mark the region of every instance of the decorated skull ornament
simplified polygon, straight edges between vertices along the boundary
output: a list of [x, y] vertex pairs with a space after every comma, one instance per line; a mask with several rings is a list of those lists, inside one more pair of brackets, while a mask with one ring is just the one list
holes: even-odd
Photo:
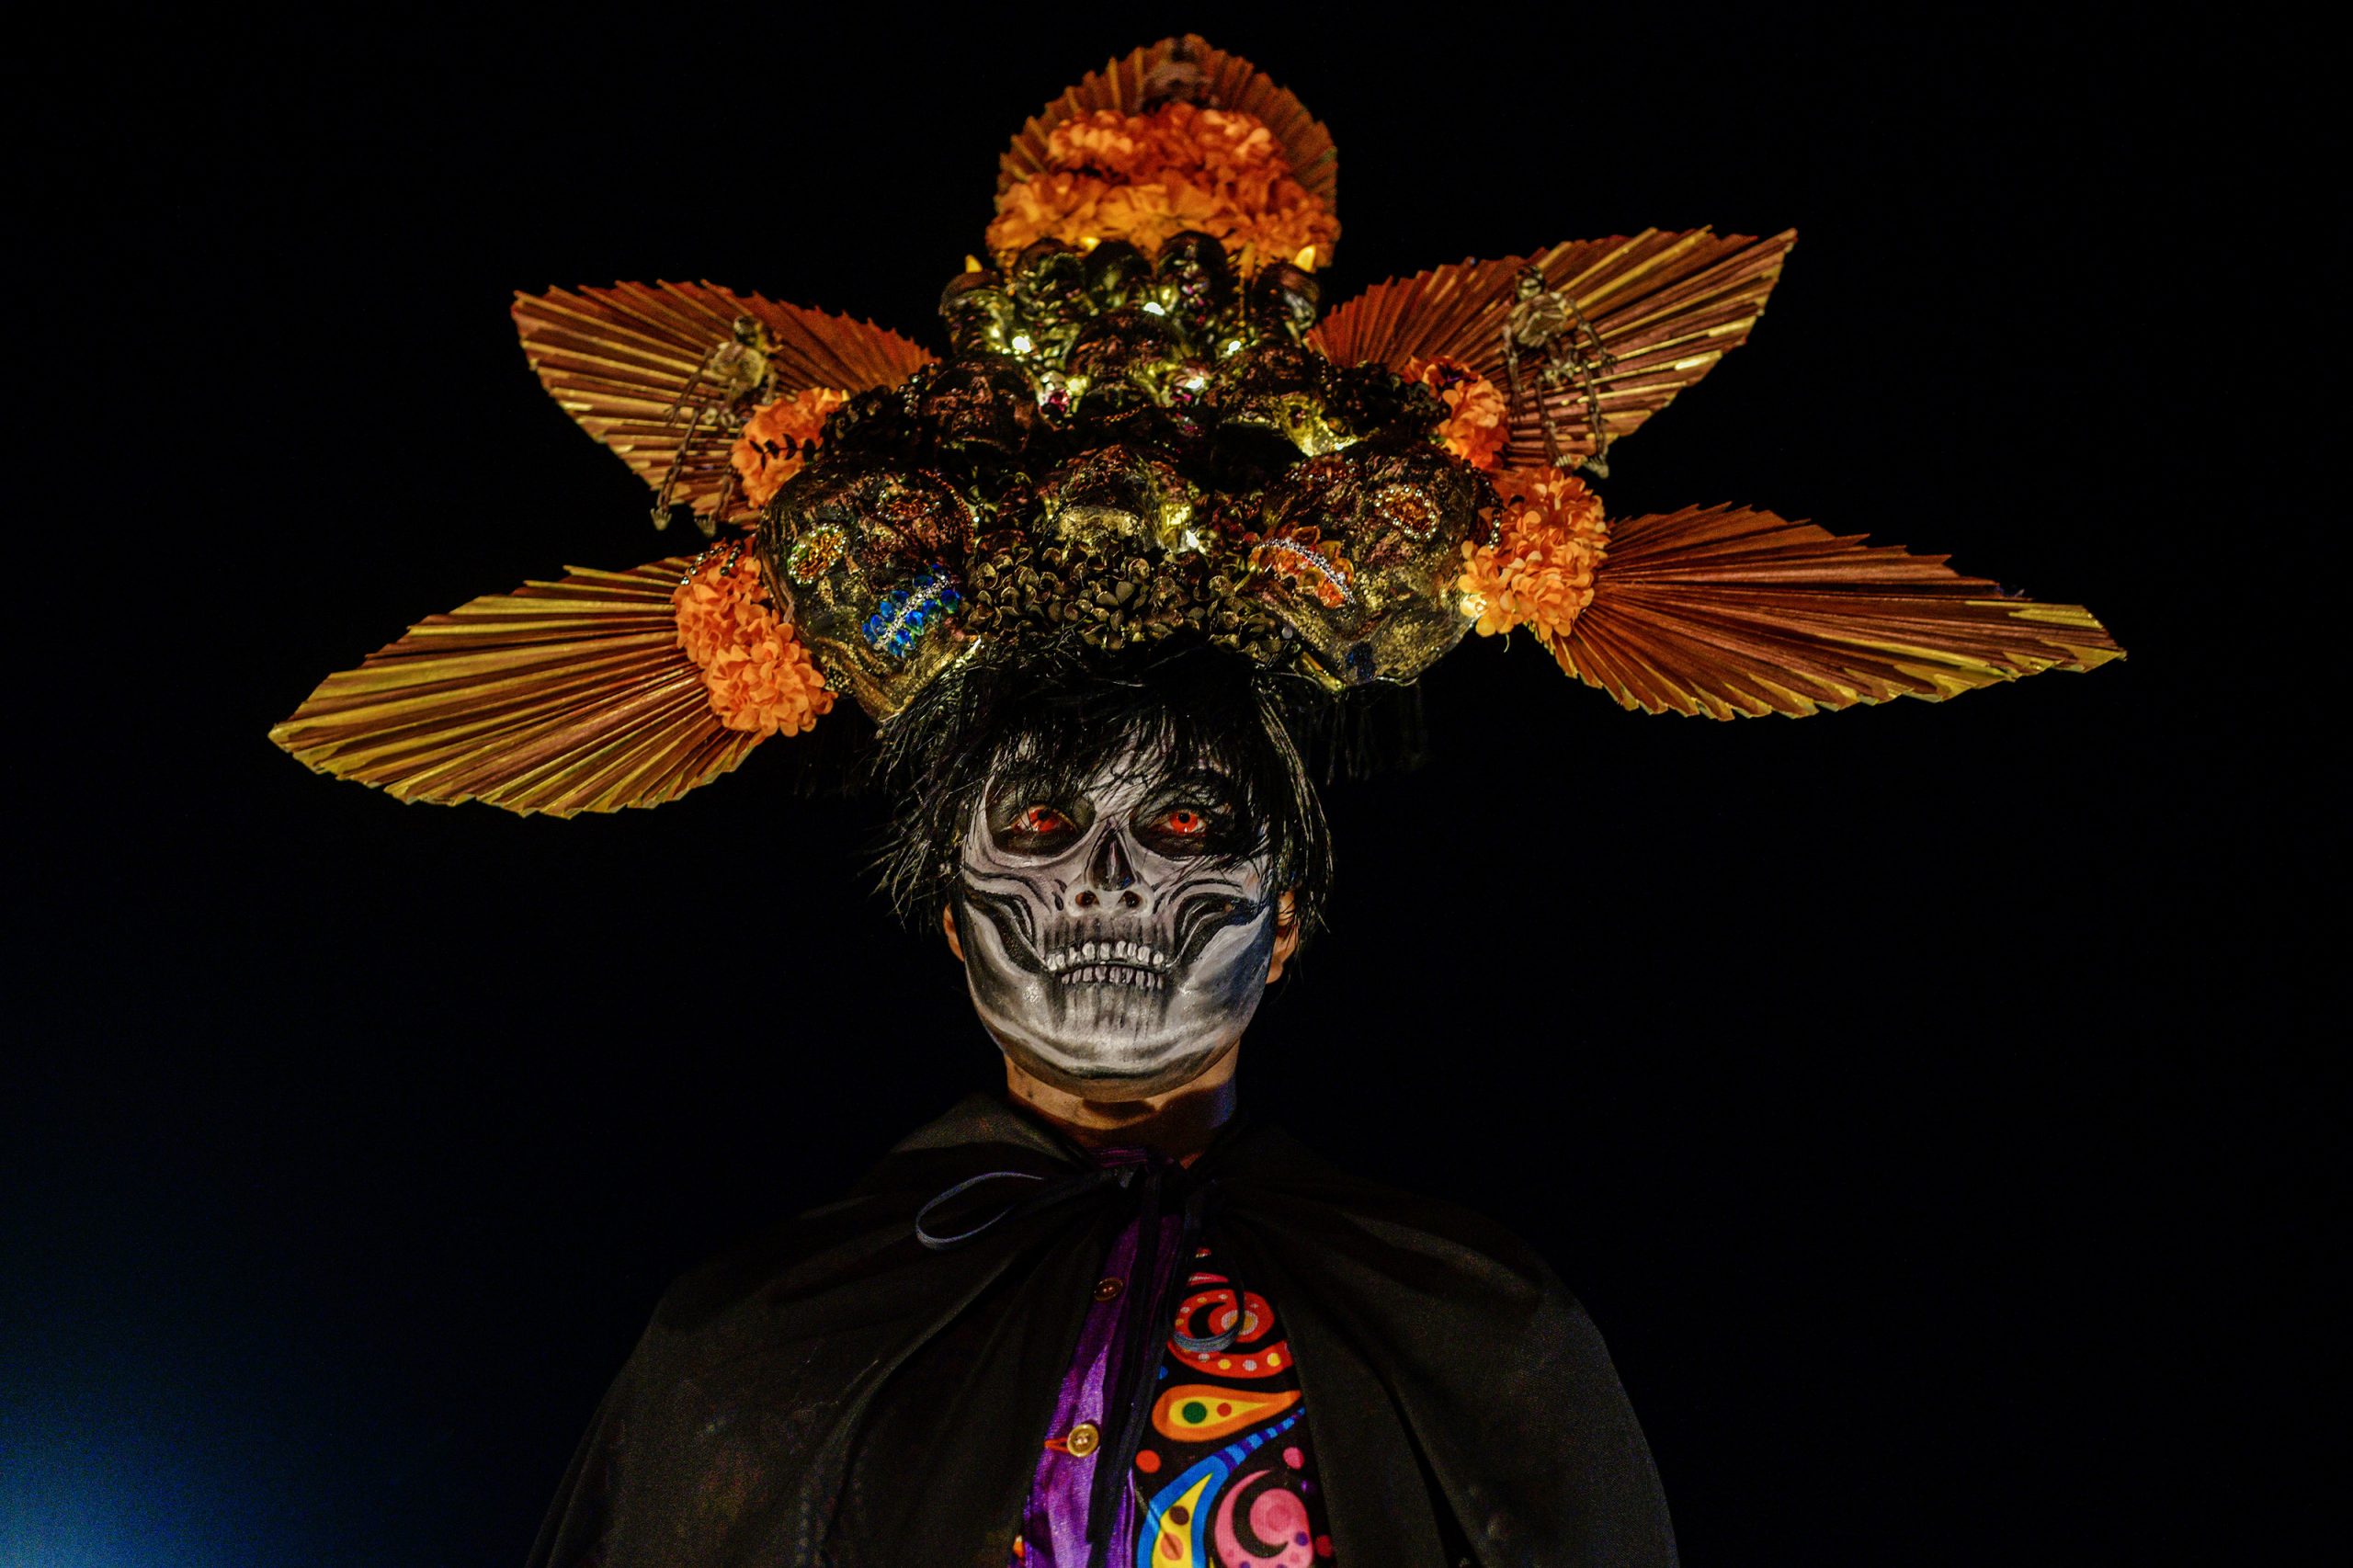
[[892, 713], [963, 651], [951, 621], [962, 600], [962, 585], [953, 563], [964, 560], [973, 530], [972, 510], [953, 488], [925, 471], [861, 467], [813, 468], [786, 483], [761, 525], [760, 549], [764, 575], [831, 685], [852, 694], [870, 713]]
[[1029, 443], [1040, 423], [1037, 383], [1019, 361], [1004, 356], [976, 353], [964, 355], [924, 371], [910, 389], [914, 410], [939, 450], [985, 460], [1017, 459]]
[[1391, 449], [1358, 447], [1299, 462], [1265, 492], [1262, 537], [1253, 551], [1248, 592], [1298, 631], [1313, 674], [1336, 687], [1377, 681], [1410, 682], [1461, 639], [1473, 618], [1456, 586], [1465, 540], [1483, 541], [1495, 503], [1492, 491], [1471, 466], [1428, 445], [1403, 445]]
[[990, 640], [1063, 635], [1105, 650], [1194, 633], [1267, 665], [1298, 665], [1333, 687], [1413, 678], [1470, 624], [1454, 582], [1491, 494], [1475, 469], [1443, 448], [1437, 432], [1447, 408], [1424, 386], [1378, 364], [1336, 365], [1306, 341], [1319, 290], [1307, 269], [1274, 260], [1244, 277], [1214, 236], [1192, 232], [1168, 237], [1154, 256], [1117, 240], [1085, 249], [1045, 239], [950, 281], [941, 305], [952, 353], [891, 390], [862, 392], [830, 418], [819, 449], [770, 503], [760, 538], [770, 582], [829, 681], [884, 722], [938, 673]]
[[1120, 443], [1077, 454], [1050, 473], [1040, 484], [1040, 533], [1058, 541], [1133, 552], [1200, 548], [1204, 496], [1176, 467], [1148, 449]]

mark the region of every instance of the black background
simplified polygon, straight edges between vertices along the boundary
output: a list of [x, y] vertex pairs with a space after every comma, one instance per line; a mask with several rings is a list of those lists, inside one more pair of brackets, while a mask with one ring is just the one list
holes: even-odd
[[1343, 237], [1325, 298], [1438, 262], [1654, 225], [1803, 236], [1755, 338], [1614, 457], [1614, 514], [1736, 500], [1934, 551], [2044, 598], [2092, 605], [2133, 654], [2098, 673], [1805, 721], [1722, 724], [1624, 714], [1525, 646], [1476, 640], [1427, 678], [1430, 764], [1329, 793], [1342, 873], [1331, 935], [1265, 1007], [1244, 1062], [1247, 1099], [1342, 1163], [1490, 1211], [1540, 1244], [1601, 1324], [1651, 1437], [1692, 1563], [2279, 1562], [2307, 1482], [2281, 1405], [2308, 1402], [2328, 1102], [2296, 999], [2304, 906], [2332, 882], [2333, 832], [2308, 811], [2318, 744], [2254, 699], [2282, 685], [2301, 554], [2237, 423], [2294, 403], [2267, 319], [2308, 321], [2293, 225], [2262, 173], [2300, 135], [2288, 40], [2236, 25], [2165, 37], [2053, 11], [1888, 22], [1766, 7], [1620, 19], [1447, 6], [1412, 28], [1327, 9], [712, 9], [423, 26], [250, 16], [181, 33], [125, 20], [44, 64], [20, 256], [18, 390], [59, 417], [19, 428], [26, 504], [15, 858], [23, 874], [0, 1176], [0, 1562], [53, 1566], [513, 1564], [595, 1401], [668, 1278], [770, 1216], [827, 1199], [885, 1145], [996, 1071], [937, 936], [901, 931], [865, 889], [875, 808], [795, 793], [786, 741], [676, 807], [565, 823], [417, 807], [305, 773], [265, 738], [312, 687], [426, 614], [574, 562], [619, 567], [662, 555], [637, 482], [544, 397], [511, 341], [509, 291], [623, 278], [705, 278], [931, 335], [929, 304], [986, 222], [995, 153], [1027, 113], [1112, 53], [1188, 27], [1257, 60], [1329, 123], [1341, 148]]

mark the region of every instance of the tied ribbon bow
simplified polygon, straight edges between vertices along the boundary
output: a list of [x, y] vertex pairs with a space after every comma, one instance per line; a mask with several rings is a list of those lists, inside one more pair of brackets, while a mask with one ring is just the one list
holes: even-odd
[[[1057, 1179], [1029, 1172], [1007, 1170], [985, 1172], [952, 1185], [926, 1202], [915, 1219], [915, 1234], [919, 1243], [928, 1250], [944, 1251], [972, 1241], [1008, 1218], [1025, 1218], [1085, 1196], [1106, 1186], [1128, 1187], [1138, 1166], [1101, 1166]], [[1009, 1201], [984, 1219], [964, 1230], [943, 1234], [931, 1232], [926, 1222], [934, 1211], [967, 1192], [988, 1182], [1013, 1180], [1043, 1184], [1040, 1188], [1025, 1199]]]
[[[1118, 1390], [1106, 1390], [1106, 1415], [1120, 1414], [1109, 1442], [1097, 1453], [1087, 1516], [1090, 1565], [1105, 1563], [1122, 1488], [1148, 1422], [1158, 1369], [1158, 1325], [1171, 1321], [1176, 1301], [1186, 1286], [1186, 1262], [1192, 1257], [1206, 1224], [1215, 1185], [1214, 1179], [1189, 1179], [1182, 1167], [1137, 1150], [1099, 1151], [1097, 1167], [1056, 1178], [1030, 1172], [1006, 1170], [981, 1173], [943, 1189], [918, 1210], [914, 1233], [925, 1248], [941, 1252], [969, 1243], [1008, 1219], [1028, 1218], [1110, 1187], [1131, 1193], [1136, 1204], [1137, 1249], [1131, 1276], [1140, 1287], [1127, 1295]], [[978, 1222], [958, 1232], [935, 1232], [928, 1222], [937, 1210], [983, 1185], [1004, 1180], [1039, 1184], [1034, 1191], [1006, 1202]], [[1181, 1197], [1175, 1261], [1165, 1285], [1157, 1281], [1163, 1217], [1172, 1197]]]

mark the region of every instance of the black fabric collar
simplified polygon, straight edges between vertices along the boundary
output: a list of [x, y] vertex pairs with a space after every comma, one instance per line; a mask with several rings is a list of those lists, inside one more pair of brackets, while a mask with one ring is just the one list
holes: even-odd
[[[1093, 1164], [1091, 1153], [1051, 1123], [1002, 1092], [972, 1094], [892, 1147], [892, 1154], [992, 1144], [1028, 1149], [1076, 1167]], [[1255, 1123], [1248, 1110], [1239, 1110], [1217, 1131], [1194, 1169], [1230, 1150]]]
[[[921, 1562], [1001, 1568], [1104, 1251], [1140, 1196], [1108, 1183], [1074, 1200], [995, 1224], [968, 1245], [928, 1251], [915, 1237], [915, 1216], [944, 1189], [978, 1173], [1019, 1169], [1049, 1182], [1095, 1169], [1085, 1151], [1003, 1097], [972, 1096], [897, 1146], [845, 1200], [813, 1210], [674, 1288], [583, 1443], [532, 1560], [542, 1568], [762, 1568], [778, 1562], [850, 1568]], [[1225, 1264], [1275, 1302], [1295, 1348], [1338, 1561], [1398, 1568], [1452, 1568], [1466, 1554], [1484, 1567], [1666, 1568], [1676, 1555], [1655, 1471], [1597, 1335], [1541, 1260], [1490, 1221], [1339, 1173], [1264, 1124], [1235, 1120], [1185, 1176], [1217, 1193], [1208, 1222]]]

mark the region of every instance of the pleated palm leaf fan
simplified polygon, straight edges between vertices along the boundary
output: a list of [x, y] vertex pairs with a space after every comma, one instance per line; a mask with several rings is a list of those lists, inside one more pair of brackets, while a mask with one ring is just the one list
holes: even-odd
[[1907, 696], [1931, 699], [2051, 669], [2088, 670], [2124, 653], [2087, 609], [2006, 596], [1995, 583], [1953, 573], [1942, 556], [1917, 555], [1747, 508], [1719, 506], [1612, 521], [1607, 557], [1594, 575], [1594, 598], [1551, 649], [1564, 669], [1631, 709], [1726, 719], [1773, 713], [1799, 716]]
[[849, 392], [896, 385], [932, 358], [926, 351], [895, 333], [869, 323], [704, 284], [664, 283], [518, 293], [511, 310], [526, 356], [546, 390], [590, 435], [617, 454], [658, 493], [668, 483], [671, 499], [707, 516], [729, 497], [723, 522], [746, 523], [756, 514], [731, 482], [731, 436], [697, 421], [680, 406], [716, 346], [730, 342], [735, 318], [747, 315], [768, 329], [769, 390], [779, 396], [822, 387]]
[[[1335, 308], [1310, 334], [1309, 343], [1343, 366], [1374, 361], [1397, 370], [1412, 359], [1454, 359], [1499, 387], [1507, 383], [1503, 337], [1521, 268], [1535, 267], [1552, 289], [1574, 303], [1608, 358], [1592, 370], [1593, 405], [1581, 386], [1563, 383], [1515, 400], [1504, 461], [1530, 467], [1547, 461], [1538, 396], [1552, 415], [1563, 456], [1588, 459], [1638, 428], [1745, 339], [1763, 312], [1796, 237], [1794, 230], [1766, 239], [1716, 235], [1704, 229], [1563, 244], [1524, 256], [1447, 266], [1376, 285]], [[1600, 412], [1602, 429], [1593, 429], [1593, 406]]]
[[1142, 47], [1087, 75], [1028, 120], [1000, 161], [997, 192], [1050, 169], [1048, 141], [1055, 128], [1076, 117], [1106, 109], [1124, 115], [1139, 114], [1171, 97], [1182, 97], [1205, 107], [1251, 115], [1266, 125], [1300, 185], [1328, 210], [1336, 206], [1337, 153], [1330, 133], [1294, 97], [1242, 57], [1216, 49], [1194, 34]]
[[693, 558], [673, 557], [621, 573], [573, 568], [557, 583], [530, 582], [510, 594], [485, 597], [423, 622], [352, 669], [331, 676], [270, 738], [319, 772], [375, 785], [402, 801], [449, 803], [479, 801], [519, 812], [559, 816], [664, 803], [738, 766], [760, 737], [724, 727], [713, 711], [701, 672], [681, 648], [672, 597]]

